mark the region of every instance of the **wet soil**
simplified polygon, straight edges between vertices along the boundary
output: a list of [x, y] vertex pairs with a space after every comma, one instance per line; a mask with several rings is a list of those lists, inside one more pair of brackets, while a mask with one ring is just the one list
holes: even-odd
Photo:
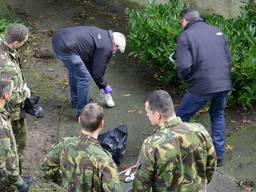
[[[32, 175], [34, 179], [32, 191], [64, 191], [60, 187], [40, 179], [38, 170], [38, 166], [44, 157], [47, 151], [61, 138], [65, 136], [73, 136], [78, 134], [80, 127], [75, 121], [74, 109], [72, 109], [70, 105], [66, 71], [62, 64], [52, 57], [51, 50], [51, 36], [53, 32], [64, 26], [87, 25], [93, 25], [122, 32], [127, 34], [127, 19], [124, 13], [127, 7], [137, 8], [140, 6], [133, 1], [83, 0], [42, 0], [38, 1], [28, 0], [6, 0], [13, 9], [31, 29], [31, 34], [28, 43], [21, 50], [23, 57], [23, 70], [25, 78], [33, 92], [34, 95], [40, 95], [46, 114], [45, 118], [37, 120], [32, 117], [27, 117], [28, 129], [28, 134], [27, 145], [25, 155], [24, 174]], [[144, 111], [144, 98], [148, 92], [160, 87], [158, 83], [153, 77], [154, 71], [143, 65], [139, 65], [139, 62], [133, 58], [129, 57], [129, 47], [124, 55], [118, 55], [112, 58], [109, 64], [107, 75], [108, 82], [114, 87], [113, 97], [116, 103], [116, 107], [111, 109], [105, 109], [105, 130], [115, 127], [120, 124], [127, 124], [129, 132], [127, 151], [124, 160], [125, 164], [132, 164], [136, 161], [142, 141], [152, 133], [153, 129], [150, 125]], [[208, 191], [212, 192], [223, 191], [225, 192], [242, 191], [238, 186], [244, 184], [251, 185], [251, 181], [256, 181], [256, 169], [255, 164], [256, 158], [255, 151], [256, 133], [254, 124], [255, 120], [255, 110], [249, 111], [244, 111], [238, 108], [231, 108], [226, 110], [227, 128], [227, 150], [224, 167], [217, 170], [213, 181], [210, 185]], [[193, 119], [204, 124], [210, 130], [210, 122], [206, 108]], [[174, 98], [174, 103], [178, 104], [183, 93], [174, 88], [164, 87]], [[92, 90], [94, 102], [96, 101], [98, 90], [94, 84]]]

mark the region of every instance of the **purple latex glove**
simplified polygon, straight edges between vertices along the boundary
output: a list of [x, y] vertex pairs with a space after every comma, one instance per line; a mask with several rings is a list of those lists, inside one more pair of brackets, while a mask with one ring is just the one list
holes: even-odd
[[112, 93], [112, 89], [110, 85], [107, 85], [104, 89], [104, 93], [107, 94], [108, 93]]

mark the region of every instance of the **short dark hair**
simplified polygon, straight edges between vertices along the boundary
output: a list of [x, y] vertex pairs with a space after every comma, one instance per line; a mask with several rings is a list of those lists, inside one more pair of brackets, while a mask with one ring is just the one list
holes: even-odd
[[103, 109], [99, 104], [95, 103], [89, 103], [84, 107], [82, 112], [80, 116], [80, 122], [82, 126], [85, 131], [93, 132], [98, 128], [104, 117], [104, 113]]
[[16, 41], [20, 42], [24, 40], [25, 40], [25, 39], [29, 32], [29, 30], [25, 25], [21, 24], [9, 24], [6, 28], [4, 34], [4, 38], [5, 42], [9, 44], [14, 42]]
[[0, 97], [3, 97], [5, 92], [10, 92], [12, 88], [12, 81], [10, 80], [1, 79], [0, 82]]
[[181, 11], [180, 16], [181, 19], [185, 19], [190, 22], [198, 19], [201, 18], [200, 15], [199, 11], [195, 9], [190, 7], [187, 7], [185, 8]]
[[146, 102], [148, 102], [150, 110], [152, 111], [156, 111], [160, 113], [165, 117], [163, 118], [168, 118], [174, 115], [175, 113], [172, 99], [168, 92], [167, 92], [163, 90], [156, 90], [152, 92], [146, 97], [145, 103]]

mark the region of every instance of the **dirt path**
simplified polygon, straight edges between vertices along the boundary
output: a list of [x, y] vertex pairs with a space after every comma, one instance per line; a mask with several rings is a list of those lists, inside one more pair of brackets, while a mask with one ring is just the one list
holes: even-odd
[[[103, 28], [116, 30], [127, 33], [127, 23], [124, 14], [124, 10], [126, 6], [135, 7], [137, 5], [128, 3], [125, 1], [110, 1], [104, 0], [86, 1], [76, 0], [72, 1], [68, 0], [44, 0], [39, 1], [29, 0], [8, 0], [9, 4], [13, 7], [17, 14], [21, 15], [26, 22], [31, 26], [32, 34], [27, 45], [23, 51], [25, 53], [23, 70], [25, 78], [35, 95], [40, 95], [42, 99], [42, 104], [46, 112], [46, 118], [38, 120], [31, 117], [27, 118], [28, 126], [28, 137], [24, 168], [24, 173], [34, 177], [33, 191], [63, 191], [52, 183], [44, 183], [38, 177], [38, 165], [43, 158], [45, 154], [58, 139], [67, 136], [77, 135], [79, 130], [79, 126], [74, 120], [74, 111], [70, 106], [68, 93], [66, 71], [62, 64], [52, 57], [50, 41], [52, 32], [64, 26], [85, 25], [95, 25]], [[111, 61], [108, 68], [107, 78], [114, 89], [113, 96], [117, 104], [115, 108], [111, 109], [105, 109], [106, 117], [106, 130], [123, 123], [127, 124], [129, 129], [128, 145], [126, 155], [124, 161], [129, 164], [136, 161], [141, 143], [147, 135], [151, 134], [153, 129], [149, 124], [144, 111], [143, 101], [145, 96], [148, 92], [157, 88], [145, 71], [144, 66], [138, 66], [133, 59], [128, 57], [129, 49], [125, 55], [115, 56]], [[233, 170], [237, 170], [237, 164], [230, 166], [229, 162], [237, 163], [236, 158], [244, 148], [241, 148], [234, 157], [233, 153], [224, 167], [216, 172], [214, 180], [210, 185], [208, 191], [213, 192], [232, 192], [241, 191], [237, 186], [237, 180], [232, 176], [235, 175]], [[240, 124], [241, 120], [233, 121], [234, 116], [230, 116], [228, 122], [228, 133], [233, 133], [235, 128]], [[209, 117], [204, 115], [198, 118], [200, 122], [209, 127]], [[93, 99], [96, 99], [98, 92], [94, 85], [93, 89]], [[250, 167], [250, 163], [255, 159], [247, 160], [243, 166]], [[248, 169], [242, 169], [250, 175], [254, 175], [253, 171], [246, 171]], [[254, 135], [254, 130], [251, 130], [247, 135]], [[248, 143], [254, 140], [248, 138]], [[237, 139], [241, 135], [235, 135]], [[36, 58], [41, 56], [44, 58]]]

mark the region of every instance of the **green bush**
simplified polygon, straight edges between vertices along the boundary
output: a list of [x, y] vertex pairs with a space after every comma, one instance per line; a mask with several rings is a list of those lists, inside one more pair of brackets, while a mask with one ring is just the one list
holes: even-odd
[[242, 8], [241, 16], [232, 19], [226, 20], [222, 16], [213, 15], [207, 16], [206, 19], [209, 23], [215, 25], [224, 31], [227, 36], [229, 40], [232, 53], [232, 86], [233, 88], [231, 96], [229, 98], [229, 104], [238, 104], [244, 107], [250, 107], [256, 103], [256, 77], [255, 79], [256, 71], [256, 5], [250, 1], [246, 6]]
[[127, 12], [129, 19], [129, 33], [128, 37], [129, 43], [134, 51], [133, 54], [139, 57], [142, 63], [151, 64], [157, 65], [158, 70], [158, 75], [164, 83], [176, 82], [175, 64], [169, 61], [169, 54], [175, 51], [176, 43], [176, 39], [181, 29], [179, 23], [179, 13], [183, 6], [183, 4], [178, 1], [170, 1], [170, 3], [164, 4], [159, 4], [151, 3], [143, 9], [139, 11], [129, 10]]
[[19, 22], [19, 20], [15, 17], [9, 19], [3, 18], [0, 17], [0, 38], [2, 38], [4, 31], [8, 24], [13, 23]]
[[9, 23], [7, 20], [8, 19], [4, 19], [0, 18], [0, 35], [1, 33], [1, 36], [4, 31], [6, 27]]
[[[179, 34], [181, 27], [178, 22], [179, 18], [179, 14], [183, 7], [183, 4], [178, 1], [172, 0], [163, 5], [159, 5], [152, 3], [147, 6], [143, 9], [138, 11], [130, 10], [127, 11], [129, 20], [129, 42], [134, 51], [134, 54], [140, 58], [142, 63], [151, 64], [155, 65], [158, 69], [163, 83], [172, 83], [177, 81], [175, 65], [168, 60], [168, 55], [175, 50], [176, 44], [176, 39]], [[256, 103], [256, 30], [256, 5], [250, 2], [244, 7], [243, 7], [241, 16], [232, 19], [226, 20], [221, 16], [217, 15], [210, 15], [205, 18], [207, 22], [216, 26], [223, 30], [229, 39], [232, 53], [232, 80], [233, 88], [232, 93], [229, 99], [229, 104], [238, 104], [244, 107], [249, 107]]]

